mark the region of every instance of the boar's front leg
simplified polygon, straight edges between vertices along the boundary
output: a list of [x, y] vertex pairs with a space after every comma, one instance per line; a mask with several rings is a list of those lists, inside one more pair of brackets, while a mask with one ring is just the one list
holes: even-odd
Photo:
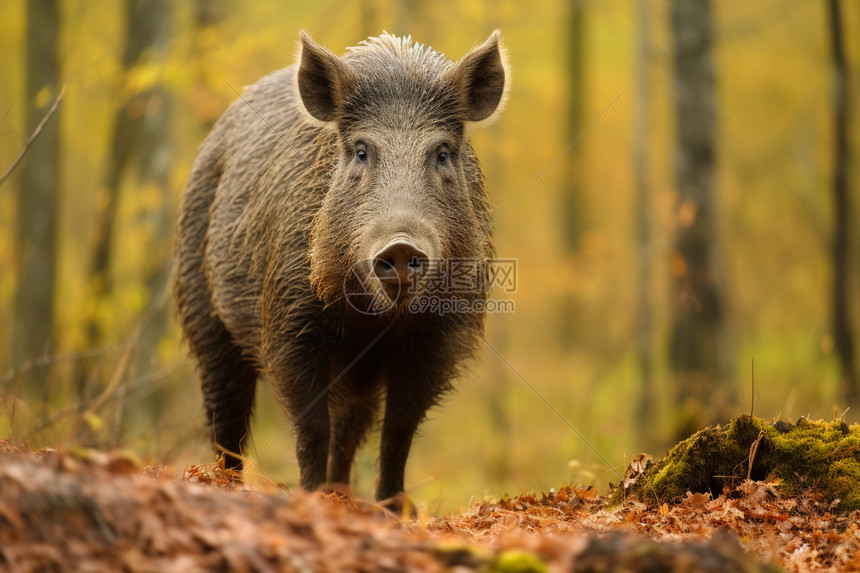
[[428, 409], [435, 403], [437, 393], [433, 389], [439, 386], [430, 380], [420, 380], [421, 376], [411, 378], [407, 370], [400, 375], [393, 375], [388, 382], [381, 440], [380, 465], [380, 479], [377, 494], [377, 500], [393, 500], [396, 507], [399, 502], [396, 498], [404, 489], [405, 466], [415, 432], [425, 416]]
[[300, 417], [295, 425], [296, 441], [296, 453], [300, 471], [299, 486], [306, 491], [312, 491], [326, 483], [326, 474], [329, 444], [329, 419], [327, 403], [324, 397], [316, 403], [305, 407], [291, 408], [291, 416], [295, 419], [303, 410], [305, 414]]
[[359, 388], [349, 387], [351, 380], [342, 380], [333, 390], [329, 400], [329, 408], [331, 419], [331, 437], [328, 482], [349, 485], [352, 464], [357, 450], [365, 438], [376, 417], [379, 398], [375, 388]]
[[282, 353], [280, 363], [284, 368], [274, 368], [272, 374], [295, 432], [296, 454], [300, 472], [299, 487], [307, 491], [315, 490], [326, 482], [326, 474], [330, 435], [330, 423], [326, 390], [329, 383], [327, 367], [317, 347], [312, 349], [305, 347]]

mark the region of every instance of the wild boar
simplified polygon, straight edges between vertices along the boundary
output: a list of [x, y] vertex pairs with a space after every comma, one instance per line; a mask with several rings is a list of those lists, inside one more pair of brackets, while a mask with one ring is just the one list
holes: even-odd
[[[439, 284], [451, 260], [484, 261], [493, 256], [488, 202], [481, 170], [467, 135], [467, 125], [488, 119], [500, 109], [510, 80], [499, 31], [456, 62], [425, 46], [387, 34], [365, 40], [338, 57], [302, 32], [298, 64], [272, 73], [254, 85], [224, 113], [200, 148], [183, 195], [176, 239], [175, 297], [182, 328], [199, 368], [206, 412], [216, 447], [225, 453], [228, 467], [242, 468], [240, 453], [247, 434], [258, 376], [268, 377], [276, 388], [295, 432], [300, 487], [310, 491], [326, 483], [349, 483], [351, 464], [384, 399], [378, 500], [392, 499], [403, 491], [405, 466], [414, 435], [425, 414], [451, 386], [464, 361], [475, 352], [483, 326], [482, 310], [444, 314], [424, 312], [411, 305], [423, 285]], [[487, 293], [477, 288], [464, 296], [484, 300]]]

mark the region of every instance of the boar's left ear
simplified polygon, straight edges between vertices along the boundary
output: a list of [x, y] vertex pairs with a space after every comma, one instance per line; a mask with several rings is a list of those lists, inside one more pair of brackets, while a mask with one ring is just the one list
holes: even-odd
[[457, 62], [447, 74], [458, 89], [467, 120], [477, 122], [488, 118], [501, 107], [509, 84], [507, 60], [500, 32], [496, 29], [487, 41], [473, 49]]
[[345, 99], [354, 82], [353, 74], [336, 55], [313, 40], [307, 32], [301, 31], [300, 61], [297, 77], [298, 88], [301, 99], [308, 112], [316, 119], [327, 122], [340, 118]]

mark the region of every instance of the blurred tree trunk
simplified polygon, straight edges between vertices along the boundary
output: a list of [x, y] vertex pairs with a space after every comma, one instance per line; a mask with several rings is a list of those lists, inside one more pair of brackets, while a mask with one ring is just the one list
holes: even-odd
[[635, 214], [637, 237], [637, 292], [636, 351], [641, 377], [641, 392], [638, 405], [637, 424], [646, 437], [653, 435], [655, 399], [652, 366], [652, 335], [653, 319], [652, 308], [653, 300], [651, 286], [652, 243], [651, 214], [652, 195], [650, 180], [650, 166], [651, 156], [649, 147], [650, 119], [650, 64], [651, 32], [650, 27], [651, 11], [650, 0], [637, 0], [637, 26], [635, 64], [635, 75], [636, 93], [634, 117], [633, 152], [635, 187]]
[[[193, 18], [195, 41], [195, 52], [193, 73], [195, 78], [195, 91], [203, 94], [211, 90], [206, 80], [207, 70], [210, 63], [209, 53], [211, 42], [216, 38], [215, 29], [227, 17], [229, 10], [226, 0], [194, 0], [193, 7]], [[220, 115], [220, 105], [218, 110], [207, 110], [203, 118], [203, 126], [207, 132], [212, 128]], [[223, 82], [219, 81], [219, 87], [223, 86]]]
[[[168, 188], [170, 161], [169, 135], [171, 122], [169, 94], [157, 80], [140, 91], [129, 95], [117, 112], [114, 122], [111, 151], [106, 178], [104, 207], [98, 218], [90, 280], [96, 310], [90, 317], [87, 330], [89, 347], [103, 345], [106, 338], [103, 309], [109, 305], [113, 289], [110, 276], [114, 256], [116, 221], [123, 180], [134, 160], [137, 164], [137, 182], [143, 187], [142, 192], [151, 192], [156, 196], [147, 210], [140, 215], [149, 232], [143, 271], [143, 280], [151, 301], [157, 298], [167, 280], [170, 242], [171, 201]], [[126, 41], [123, 57], [123, 66], [126, 76], [145, 66], [161, 67], [165, 58], [170, 28], [170, 13], [168, 0], [126, 0]], [[148, 361], [167, 324], [165, 310], [159, 310], [151, 315], [139, 342], [138, 355]], [[87, 377], [81, 377], [79, 387], [81, 398], [85, 399]], [[142, 363], [137, 359], [138, 372]]]
[[[139, 376], [146, 375], [158, 367], [158, 346], [170, 326], [170, 307], [167, 303], [171, 265], [173, 221], [177, 206], [174, 201], [169, 182], [173, 151], [171, 133], [173, 122], [173, 103], [170, 93], [160, 80], [145, 93], [145, 110], [139, 118], [137, 149], [138, 170], [137, 179], [140, 186], [155, 197], [140, 214], [143, 225], [147, 230], [145, 256], [143, 262], [143, 281], [150, 306], [144, 317], [145, 323], [140, 335], [133, 372]], [[146, 62], [162, 68], [167, 58], [168, 41], [171, 34], [171, 2], [167, 0], [139, 0], [134, 4], [139, 17], [150, 18], [147, 35], [150, 46], [147, 50]], [[165, 397], [162, 392], [152, 392], [143, 409], [152, 421], [157, 421], [164, 409]], [[121, 435], [122, 405], [122, 399], [117, 410], [117, 435]]]
[[[568, 38], [568, 111], [567, 140], [571, 141], [578, 137], [582, 129], [584, 90], [583, 80], [584, 54], [584, 11], [583, 0], [573, 0], [570, 4], [567, 40]], [[580, 250], [585, 229], [585, 208], [583, 199], [581, 154], [578, 143], [569, 150], [567, 160], [568, 169], [563, 186], [561, 215], [563, 219], [561, 225], [565, 250], [574, 253]]]
[[[19, 367], [31, 360], [51, 352], [53, 335], [59, 189], [59, 131], [60, 115], [50, 120], [32, 144], [23, 161], [17, 200], [17, 251], [20, 257], [20, 271], [15, 300], [14, 346], [13, 363]], [[60, 16], [57, 0], [31, 0], [27, 5], [26, 113], [27, 133], [32, 133], [43, 118], [58, 91], [59, 76], [58, 45]], [[47, 400], [48, 368], [34, 368], [24, 373], [22, 381], [29, 395]]]
[[[510, 403], [512, 380], [512, 372], [506, 363], [494, 356], [488, 361], [489, 371], [485, 402], [488, 408], [490, 430], [493, 437], [485, 471], [489, 482], [499, 487], [511, 476], [513, 467], [510, 453], [513, 433], [512, 415]], [[502, 144], [488, 147], [485, 154], [486, 159], [487, 187], [497, 193], [501, 193], [508, 178], [504, 149]], [[508, 315], [487, 316], [487, 323], [491, 330], [487, 333], [493, 346], [502, 356], [506, 356], [510, 348]], [[501, 142], [506, 141], [504, 123], [496, 123], [486, 128], [492, 141]], [[504, 8], [501, 3], [496, 5], [496, 10], [492, 19], [493, 28], [505, 30]]]
[[[586, 224], [586, 208], [583, 187], [583, 168], [579, 142], [568, 151], [566, 159], [566, 173], [563, 181], [559, 207], [563, 252], [570, 261], [581, 250]], [[584, 101], [584, 78], [585, 44], [584, 38], [585, 24], [585, 9], [583, 0], [572, 0], [569, 7], [567, 40], [568, 70], [568, 96], [567, 141], [573, 141], [579, 136], [583, 127]], [[578, 343], [577, 334], [580, 330], [583, 319], [582, 302], [576, 298], [575, 293], [569, 292], [562, 296], [559, 318], [559, 343], [561, 348], [570, 348]]]
[[378, 7], [375, 0], [366, 0], [361, 5], [361, 34], [365, 37], [369, 37], [377, 35], [380, 31], [378, 28]]
[[847, 405], [856, 407], [860, 398], [855, 359], [854, 335], [850, 320], [849, 293], [849, 237], [851, 209], [849, 198], [849, 154], [848, 131], [850, 123], [848, 69], [841, 26], [842, 20], [839, 0], [827, 0], [832, 56], [834, 143], [833, 168], [834, 234], [832, 248], [833, 276], [832, 305], [832, 326], [835, 348], [840, 358], [841, 370], [841, 394]]
[[[511, 475], [511, 462], [510, 455], [512, 436], [511, 414], [509, 404], [511, 385], [511, 370], [505, 363], [493, 355], [488, 362], [490, 373], [488, 379], [486, 400], [489, 416], [489, 423], [493, 439], [487, 466], [487, 476], [490, 482], [499, 485]], [[506, 356], [510, 348], [508, 341], [507, 317], [500, 317], [492, 322], [493, 328], [492, 345], [502, 356]]]
[[730, 399], [729, 393], [724, 387], [728, 372], [726, 327], [723, 294], [720, 282], [715, 171], [716, 155], [716, 129], [715, 88], [711, 0], [671, 0], [671, 27], [674, 46], [674, 90], [676, 122], [675, 181], [678, 197], [674, 246], [670, 265], [673, 281], [673, 322], [670, 361], [678, 388], [679, 421], [676, 430], [683, 436], [725, 415]]
[[418, 31], [415, 28], [420, 19], [419, 15], [421, 11], [422, 0], [401, 0], [399, 3], [399, 8], [397, 12], [394, 33], [399, 36], [413, 35], [413, 39]]
[[226, 17], [228, 10], [226, 4], [227, 0], [194, 0], [194, 23], [198, 30], [203, 29], [210, 28], [219, 24]]
[[[489, 362], [490, 373], [486, 396], [491, 430], [494, 442], [489, 455], [487, 475], [491, 483], [500, 485], [511, 473], [510, 446], [513, 434], [509, 401], [511, 388], [511, 370], [505, 363], [494, 356]], [[487, 150], [486, 156], [487, 162], [488, 188], [500, 191], [508, 178], [506, 174], [507, 165], [502, 146], [496, 145]], [[492, 345], [502, 356], [506, 356], [510, 348], [509, 339], [508, 316], [504, 315], [487, 318], [492, 328]], [[506, 141], [502, 123], [488, 126], [493, 141]]]

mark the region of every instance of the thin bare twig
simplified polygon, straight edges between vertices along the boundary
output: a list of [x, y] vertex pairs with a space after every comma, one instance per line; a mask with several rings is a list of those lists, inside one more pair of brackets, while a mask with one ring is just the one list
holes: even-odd
[[111, 380], [106, 388], [86, 410], [79, 415], [63, 443], [64, 445], [70, 443], [80, 430], [84, 422], [107, 401], [118, 387], [123, 378], [142, 330], [139, 323], [133, 333], [125, 345], [119, 361], [115, 369]]
[[755, 457], [760, 443], [764, 436], [764, 431], [760, 429], [760, 432], [758, 436], [751, 446], [749, 455], [749, 459], [748, 470], [746, 479], [750, 481]]
[[[129, 393], [137, 395], [137, 393], [147, 391], [151, 393], [160, 385], [168, 381], [168, 377], [180, 368], [191, 362], [184, 361], [176, 363], [169, 367], [153, 373], [146, 374], [128, 382], [130, 388]], [[49, 417], [37, 420], [34, 428], [22, 437], [22, 441], [26, 442], [34, 435], [50, 427], [71, 415], [76, 414], [96, 403], [97, 400], [102, 400], [100, 395], [86, 403], [77, 402], [68, 405], [56, 411]], [[114, 399], [117, 394], [112, 394], [109, 399]], [[139, 398], [147, 396], [144, 392]]]
[[62, 443], [64, 446], [72, 441], [77, 435], [85, 421], [108, 401], [120, 386], [123, 381], [141, 334], [154, 314], [165, 305], [171, 289], [166, 284], [161, 293], [145, 310], [124, 346], [118, 362], [111, 379], [107, 386], [97, 398], [78, 416], [66, 438]]
[[755, 389], [754, 366], [754, 358], [751, 364], [751, 403], [750, 416], [753, 417], [754, 413]]
[[60, 92], [45, 116], [38, 125], [32, 134], [25, 143], [18, 155], [12, 163], [0, 177], [0, 184], [1, 186], [21, 161], [31, 145], [40, 134], [43, 129], [48, 122], [55, 114], [65, 94], [66, 86], [65, 83]]
[[27, 373], [33, 369], [45, 367], [60, 363], [80, 360], [103, 356], [111, 353], [120, 351], [123, 347], [118, 345], [85, 350], [73, 351], [40, 356], [22, 363], [14, 366], [4, 374], [0, 380], [0, 389], [12, 383], [17, 377]]

